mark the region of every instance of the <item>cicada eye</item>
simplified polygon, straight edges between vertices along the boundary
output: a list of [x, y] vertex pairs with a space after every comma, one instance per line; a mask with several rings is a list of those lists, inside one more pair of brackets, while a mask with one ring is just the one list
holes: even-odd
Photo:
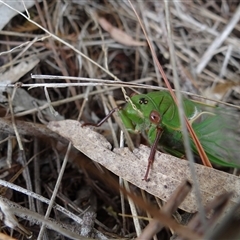
[[140, 104], [143, 105], [141, 104], [147, 105], [148, 104], [148, 100], [145, 98], [140, 98], [139, 100], [139, 104]]
[[154, 110], [152, 111], [151, 112], [149, 117], [151, 122], [155, 124], [159, 124], [161, 120], [161, 116], [160, 116], [159, 112], [158, 112]]

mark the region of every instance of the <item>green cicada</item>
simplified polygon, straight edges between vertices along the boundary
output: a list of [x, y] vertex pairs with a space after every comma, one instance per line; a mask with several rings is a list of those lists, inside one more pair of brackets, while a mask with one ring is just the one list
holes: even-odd
[[[183, 157], [185, 153], [183, 144], [181, 126], [179, 117], [178, 108], [171, 96], [169, 92], [163, 91], [159, 91], [146, 94], [139, 94], [131, 97], [131, 103], [129, 102], [121, 109], [119, 110], [119, 114], [127, 130], [133, 133], [142, 133], [152, 146], [148, 166], [144, 180], [147, 180], [150, 167], [154, 159], [154, 155], [157, 147], [159, 147], [162, 151], [178, 157]], [[186, 116], [197, 136], [210, 161], [215, 164], [230, 167], [239, 167], [240, 163], [239, 159], [240, 153], [239, 149], [240, 145], [240, 141], [234, 135], [232, 130], [234, 125], [234, 121], [232, 117], [226, 114], [221, 110], [214, 107], [210, 107], [198, 102], [193, 101], [187, 98], [183, 98], [183, 105]], [[190, 136], [190, 142], [192, 150], [198, 156], [198, 151], [193, 141]], [[101, 125], [115, 110], [114, 108], [107, 117], [96, 126]]]

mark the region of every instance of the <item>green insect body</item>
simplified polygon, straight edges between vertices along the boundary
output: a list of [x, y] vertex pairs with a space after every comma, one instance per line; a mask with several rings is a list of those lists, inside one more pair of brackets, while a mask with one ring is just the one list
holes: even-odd
[[[182, 137], [181, 126], [179, 117], [178, 108], [171, 96], [169, 92], [162, 91], [136, 95], [131, 98], [132, 103], [128, 102], [123, 109], [118, 112], [127, 130], [134, 133], [142, 133], [148, 140], [151, 145], [153, 144], [157, 136], [157, 131], [161, 129], [161, 135], [159, 139], [159, 143], [160, 149], [177, 157], [183, 157], [185, 154]], [[234, 122], [229, 115], [226, 116], [222, 111], [216, 111], [217, 108], [204, 106], [204, 104], [193, 101], [187, 98], [183, 98], [183, 105], [185, 114], [194, 130], [210, 161], [221, 166], [236, 167], [240, 167], [239, 159], [240, 153], [239, 149], [240, 145], [239, 139], [236, 140], [232, 132]], [[198, 155], [197, 149], [193, 141], [190, 136], [191, 148], [196, 155]], [[158, 119], [158, 121], [154, 121], [155, 115]]]

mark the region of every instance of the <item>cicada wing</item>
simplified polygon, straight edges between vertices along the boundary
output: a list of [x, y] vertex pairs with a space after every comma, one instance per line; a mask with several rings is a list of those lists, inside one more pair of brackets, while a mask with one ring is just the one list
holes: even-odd
[[[227, 114], [225, 110], [219, 109], [215, 109], [215, 113], [207, 112], [203, 112], [198, 120], [192, 123], [192, 125], [208, 157], [211, 162], [222, 166], [235, 167], [240, 168], [240, 136], [238, 131], [239, 121], [239, 117], [235, 114]], [[192, 147], [195, 153], [197, 153], [197, 149], [192, 141]]]

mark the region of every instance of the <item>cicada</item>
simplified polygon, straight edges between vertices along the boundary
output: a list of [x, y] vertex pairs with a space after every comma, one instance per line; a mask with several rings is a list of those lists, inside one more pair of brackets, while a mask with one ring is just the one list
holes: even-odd
[[[165, 152], [177, 157], [183, 158], [185, 154], [180, 120], [177, 106], [169, 92], [165, 91], [158, 91], [145, 94], [138, 94], [131, 97], [131, 101], [126, 104], [123, 108], [119, 110], [119, 114], [123, 123], [127, 130], [133, 133], [142, 133], [149, 143], [152, 146], [147, 170], [143, 180], [147, 180], [149, 171], [154, 159], [154, 155], [157, 147], [164, 152]], [[197, 136], [210, 161], [215, 164], [228, 167], [240, 167], [240, 140], [234, 132], [233, 130], [235, 125], [233, 117], [225, 112], [220, 108], [208, 106], [202, 103], [191, 100], [183, 96], [183, 106], [185, 115]], [[198, 151], [191, 137], [189, 135], [191, 147], [194, 154], [198, 156]], [[98, 126], [108, 118], [115, 110], [115, 108], [102, 122], [96, 126]]]

